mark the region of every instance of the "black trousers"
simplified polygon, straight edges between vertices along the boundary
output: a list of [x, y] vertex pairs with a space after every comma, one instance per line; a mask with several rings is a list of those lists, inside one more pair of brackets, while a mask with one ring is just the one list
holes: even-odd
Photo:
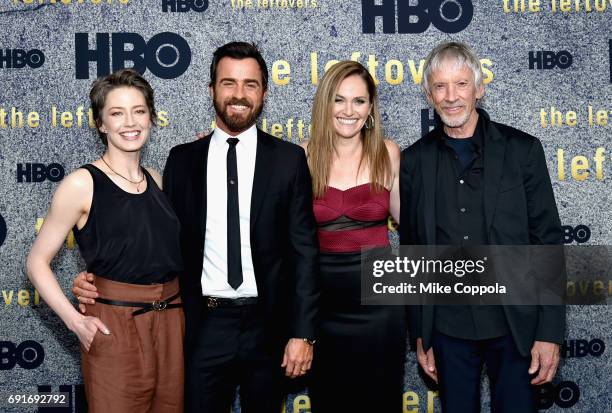
[[438, 376], [442, 411], [446, 413], [478, 413], [480, 409], [480, 387], [483, 364], [485, 363], [490, 384], [491, 413], [536, 413], [535, 389], [530, 383], [531, 377], [528, 373], [531, 358], [520, 354], [511, 336], [507, 335], [499, 338], [484, 340], [469, 340], [451, 337], [434, 331], [432, 343]]
[[194, 348], [186, 357], [186, 412], [228, 413], [234, 399], [237, 387], [240, 386], [240, 395], [241, 411], [245, 413], [268, 413], [280, 411], [283, 394], [283, 372], [281, 368], [282, 354], [265, 337], [263, 316], [257, 305], [237, 307], [207, 309], [203, 315]]

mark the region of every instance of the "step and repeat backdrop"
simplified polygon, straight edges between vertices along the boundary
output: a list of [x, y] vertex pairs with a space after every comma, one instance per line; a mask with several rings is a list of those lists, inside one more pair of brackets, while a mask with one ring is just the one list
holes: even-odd
[[[54, 315], [26, 278], [25, 260], [58, 182], [75, 168], [101, 156], [103, 148], [93, 128], [87, 96], [93, 79], [118, 68], [135, 66], [154, 85], [159, 121], [145, 152], [144, 164], [162, 170], [171, 146], [193, 140], [196, 133], [213, 127], [214, 112], [207, 88], [213, 49], [233, 39], [257, 42], [270, 68], [270, 91], [259, 127], [281, 139], [297, 143], [309, 136], [311, 107], [316, 87], [325, 71], [338, 60], [351, 59], [364, 63], [378, 82], [385, 133], [404, 149], [434, 126], [436, 120], [421, 93], [424, 59], [437, 42], [453, 39], [468, 42], [480, 55], [487, 90], [483, 105], [493, 120], [512, 125], [542, 139], [568, 244], [609, 245], [612, 241], [612, 204], [610, 179], [612, 172], [612, 0], [86, 0], [3, 0], [0, 11], [0, 303], [0, 411], [85, 412], [77, 338]], [[561, 368], [553, 383], [540, 388], [540, 409], [552, 412], [612, 412], [611, 310], [609, 306], [570, 306]], [[437, 390], [427, 386], [418, 374], [414, 352], [406, 358], [404, 413], [440, 411]], [[67, 292], [73, 276], [84, 267], [71, 233], [52, 266]], [[69, 408], [48, 408], [8, 404], [7, 394], [33, 394], [41, 391], [68, 392]], [[610, 297], [612, 285], [608, 277], [569, 287], [569, 295], [599, 294]], [[287, 398], [285, 412], [311, 412], [307, 391], [299, 390]], [[487, 381], [482, 379], [483, 411], [489, 410]], [[362, 394], [341, 394], [346, 399], [359, 399]]]

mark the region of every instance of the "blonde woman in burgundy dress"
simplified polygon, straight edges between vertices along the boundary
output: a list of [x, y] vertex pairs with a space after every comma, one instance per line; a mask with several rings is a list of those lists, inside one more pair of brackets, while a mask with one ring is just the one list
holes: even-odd
[[354, 412], [401, 412], [406, 335], [405, 312], [402, 306], [363, 306], [360, 299], [360, 262], [362, 249], [389, 246], [387, 224], [388, 216], [392, 215], [397, 221], [399, 214], [399, 197], [398, 180], [400, 149], [393, 141], [383, 139], [375, 82], [368, 71], [358, 62], [343, 61], [328, 70], [317, 90], [312, 112], [312, 127], [311, 140], [302, 144], [307, 153], [313, 183], [314, 211], [317, 222], [320, 247], [321, 294], [319, 339], [316, 344], [309, 390], [314, 413], [349, 411]]

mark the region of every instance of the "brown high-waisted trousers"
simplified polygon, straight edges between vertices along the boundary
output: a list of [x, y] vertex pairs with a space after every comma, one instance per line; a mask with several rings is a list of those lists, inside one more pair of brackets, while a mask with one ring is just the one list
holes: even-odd
[[[90, 413], [183, 412], [184, 374], [183, 349], [184, 320], [182, 307], [149, 312], [133, 316], [133, 312], [140, 308], [119, 306], [98, 303], [87, 306], [86, 315], [98, 317], [110, 329], [110, 336], [97, 331], [87, 353], [81, 345], [82, 369], [86, 393]], [[150, 302], [167, 299], [179, 292], [178, 279], [163, 284], [141, 285], [121, 283], [96, 276], [95, 283], [100, 297], [105, 299], [136, 302]], [[181, 303], [179, 296], [172, 304]]]

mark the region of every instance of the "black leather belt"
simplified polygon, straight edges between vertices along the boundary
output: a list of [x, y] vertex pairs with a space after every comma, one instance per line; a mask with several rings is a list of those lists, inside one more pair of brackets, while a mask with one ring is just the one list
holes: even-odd
[[203, 300], [206, 307], [210, 309], [219, 308], [234, 307], [238, 307], [251, 305], [255, 305], [259, 303], [258, 297], [254, 297], [228, 298], [217, 297], [203, 296]]
[[182, 304], [168, 304], [180, 296], [180, 293], [178, 293], [170, 297], [165, 300], [155, 300], [152, 302], [136, 302], [124, 301], [112, 300], [101, 298], [97, 298], [96, 302], [109, 305], [132, 307], [141, 307], [141, 309], [133, 312], [132, 315], [134, 316], [143, 314], [153, 310], [158, 311], [162, 311], [166, 309], [182, 307]]

